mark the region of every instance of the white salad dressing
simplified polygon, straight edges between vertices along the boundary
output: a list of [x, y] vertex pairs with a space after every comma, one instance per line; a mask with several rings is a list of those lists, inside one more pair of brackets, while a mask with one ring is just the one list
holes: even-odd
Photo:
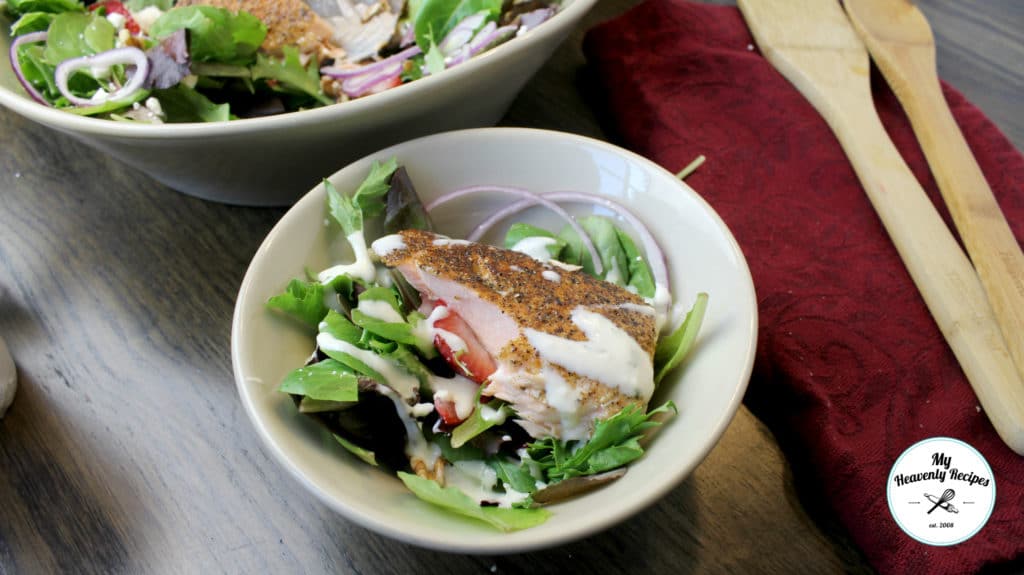
[[399, 233], [383, 236], [372, 242], [371, 249], [377, 256], [382, 258], [388, 256], [391, 252], [407, 248], [403, 238]]
[[560, 281], [561, 277], [558, 273], [551, 270], [544, 270], [541, 275], [546, 280], [557, 283]]
[[348, 275], [368, 283], [373, 282], [376, 277], [376, 268], [371, 260], [362, 231], [356, 231], [346, 237], [352, 248], [356, 260], [350, 264], [335, 265], [319, 273], [318, 280], [323, 284], [328, 284], [341, 275]]
[[533, 237], [527, 237], [522, 239], [512, 246], [510, 249], [527, 255], [536, 260], [543, 262], [547, 262], [551, 259], [551, 255], [547, 248], [548, 246], [556, 244], [557, 240], [553, 238], [541, 236], [535, 236]]
[[[497, 503], [499, 507], [509, 508], [515, 503], [525, 500], [528, 494], [517, 492], [499, 479], [496, 471], [483, 461], [465, 460], [456, 462], [445, 466], [445, 480], [446, 486], [458, 488], [470, 497], [479, 502], [488, 502]], [[495, 490], [499, 483], [504, 487], [505, 493]]]
[[466, 245], [470, 245], [473, 243], [463, 239], [453, 239], [444, 237], [440, 237], [432, 241], [433, 246], [446, 246], [457, 245], [461, 246]]
[[662, 283], [655, 283], [655, 292], [653, 298], [645, 298], [655, 311], [655, 317], [656, 331], [661, 332], [666, 325], [668, 319], [669, 309], [672, 303], [671, 295], [667, 286]]
[[575, 341], [527, 328], [522, 331], [543, 360], [617, 389], [627, 396], [639, 398], [646, 402], [653, 392], [653, 366], [651, 358], [633, 338], [609, 319], [600, 314], [578, 306], [571, 314], [572, 321], [586, 336], [585, 340]]
[[391, 400], [395, 407], [397, 414], [405, 427], [407, 436], [405, 453], [412, 460], [422, 460], [427, 467], [432, 468], [441, 453], [440, 448], [436, 445], [427, 441], [414, 417], [415, 406], [411, 406], [407, 403], [392, 389], [386, 386], [378, 384], [375, 389], [381, 394]]
[[590, 428], [586, 425], [581, 425], [581, 403], [578, 390], [567, 382], [560, 372], [552, 367], [549, 363], [545, 363], [542, 372], [547, 403], [558, 411], [561, 421], [562, 432], [559, 437], [563, 440], [586, 440], [590, 434]]
[[469, 417], [474, 409], [479, 385], [463, 376], [456, 374], [452, 379], [432, 376], [429, 384], [434, 391], [434, 401], [449, 401], [454, 404], [457, 416], [463, 420]]
[[448, 307], [439, 305], [431, 311], [429, 316], [419, 321], [412, 328], [412, 333], [417, 340], [417, 346], [421, 349], [427, 349], [433, 347], [436, 336], [440, 337], [454, 353], [468, 349], [467, 345], [461, 337], [451, 332], [435, 326], [436, 321], [449, 317]]
[[418, 379], [399, 366], [389, 360], [370, 351], [359, 348], [346, 341], [337, 338], [323, 331], [326, 327], [321, 323], [321, 330], [316, 339], [318, 345], [322, 350], [345, 353], [351, 356], [365, 364], [386, 380], [387, 386], [395, 391], [406, 401], [410, 402], [416, 399], [419, 387]]
[[360, 299], [357, 309], [364, 314], [370, 317], [384, 322], [395, 323], [404, 323], [404, 319], [399, 312], [394, 309], [388, 301], [368, 299]]

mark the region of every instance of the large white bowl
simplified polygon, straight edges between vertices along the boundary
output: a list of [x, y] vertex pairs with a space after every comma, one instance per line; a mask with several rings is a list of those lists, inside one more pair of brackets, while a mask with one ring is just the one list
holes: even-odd
[[[278, 461], [325, 504], [367, 528], [416, 545], [468, 553], [508, 553], [555, 545], [599, 531], [637, 512], [666, 494], [692, 471], [716, 443], [734, 415], [748, 382], [754, 358], [757, 314], [754, 289], [744, 257], [726, 226], [700, 196], [671, 174], [642, 157], [603, 142], [558, 132], [505, 128], [494, 128], [443, 133], [394, 146], [352, 164], [328, 178], [340, 190], [352, 191], [368, 173], [372, 160], [395, 156], [406, 167], [417, 190], [425, 201], [461, 186], [486, 183], [521, 186], [537, 192], [575, 189], [603, 194], [627, 205], [650, 229], [666, 251], [674, 297], [688, 308], [699, 291], [709, 293], [709, 305], [698, 343], [689, 359], [660, 384], [652, 404], [672, 399], [680, 412], [658, 432], [644, 457], [633, 464], [624, 478], [576, 499], [551, 506], [552, 518], [538, 527], [506, 534], [474, 521], [457, 517], [416, 499], [397, 479], [360, 461], [329, 440], [315, 422], [298, 414], [290, 398], [275, 389], [285, 375], [304, 362], [313, 348], [312, 336], [264, 308], [264, 302], [308, 269], [316, 271], [343, 260], [336, 226], [326, 227], [325, 191], [320, 185], [306, 195], [274, 227], [254, 257], [240, 289], [233, 322], [232, 351], [235, 378], [243, 404], [263, 441]], [[440, 207], [432, 215], [439, 231], [461, 238], [483, 217], [512, 200], [498, 196], [478, 196]], [[558, 228], [562, 225], [538, 208], [513, 219]], [[609, 213], [592, 207], [565, 204], [572, 214]]]
[[11, 69], [9, 58], [9, 22], [0, 16], [0, 103], [27, 118], [67, 134], [88, 145], [108, 153], [174, 189], [209, 200], [242, 205], [289, 205], [324, 176], [352, 161], [390, 144], [441, 131], [494, 125], [503, 116], [520, 90], [597, 0], [564, 0], [564, 8], [548, 21], [525, 34], [446, 71], [377, 94], [343, 104], [270, 117], [209, 124], [144, 125], [82, 117], [37, 104], [26, 95]]

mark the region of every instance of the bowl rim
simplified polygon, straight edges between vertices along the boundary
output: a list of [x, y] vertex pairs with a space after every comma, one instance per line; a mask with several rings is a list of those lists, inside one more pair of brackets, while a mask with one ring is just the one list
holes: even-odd
[[[330, 119], [349, 118], [374, 112], [416, 97], [419, 92], [440, 86], [439, 82], [457, 82], [472, 76], [494, 59], [497, 63], [514, 57], [531, 43], [540, 42], [563, 33], [565, 29], [575, 24], [596, 4], [598, 0], [571, 0], [565, 7], [554, 14], [545, 24], [530, 30], [522, 36], [501, 44], [437, 75], [430, 75], [369, 96], [342, 103], [281, 114], [255, 118], [242, 118], [225, 122], [195, 122], [153, 125], [140, 123], [118, 122], [74, 114], [36, 102], [26, 94], [13, 91], [0, 84], [0, 104], [27, 118], [59, 129], [97, 136], [106, 136], [133, 139], [161, 139], [217, 136], [226, 137], [249, 134], [262, 131], [280, 131], [320, 124]], [[10, 39], [9, 31], [3, 31], [4, 36]]]
[[443, 147], [445, 140], [469, 137], [498, 138], [529, 136], [558, 139], [569, 143], [596, 147], [643, 164], [675, 181], [691, 195], [725, 234], [724, 240], [735, 255], [744, 293], [749, 293], [751, 312], [745, 345], [747, 352], [742, 361], [739, 383], [726, 403], [726, 407], [706, 436], [706, 440], [691, 461], [677, 468], [653, 488], [637, 496], [631, 505], [616, 506], [586, 525], [566, 530], [554, 537], [529, 537], [530, 529], [508, 533], [502, 539], [482, 542], [464, 541], [443, 541], [399, 528], [349, 506], [323, 490], [294, 465], [260, 419], [241, 366], [240, 325], [242, 321], [242, 300], [255, 281], [252, 263], [262, 257], [286, 227], [290, 227], [309, 203], [322, 201], [322, 183], [304, 194], [271, 229], [251, 259], [237, 294], [231, 329], [231, 358], [236, 387], [246, 413], [261, 439], [263, 448], [271, 453], [273, 459], [322, 503], [348, 520], [374, 532], [405, 543], [444, 552], [483, 555], [492, 555], [527, 552], [569, 543], [601, 532], [643, 511], [675, 489], [707, 458], [735, 417], [750, 380], [756, 355], [758, 332], [758, 308], [755, 288], [747, 261], [735, 237], [716, 211], [693, 188], [650, 159], [610, 143], [585, 136], [558, 131], [532, 128], [492, 127], [457, 130], [424, 136], [387, 147], [349, 163], [330, 175], [327, 180], [356, 164], [366, 162], [396, 148], [429, 143]]

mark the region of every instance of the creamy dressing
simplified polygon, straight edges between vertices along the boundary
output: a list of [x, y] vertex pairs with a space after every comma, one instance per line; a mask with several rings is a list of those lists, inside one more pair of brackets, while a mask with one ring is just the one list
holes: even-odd
[[480, 416], [483, 421], [495, 425], [500, 425], [506, 422], [510, 410], [500, 408], [496, 409], [486, 404], [480, 404]]
[[524, 334], [543, 360], [549, 362], [618, 390], [627, 396], [639, 398], [646, 402], [653, 392], [653, 367], [651, 358], [631, 336], [604, 316], [578, 306], [571, 314], [572, 321], [585, 335], [586, 339], [582, 341], [571, 340], [531, 329], [523, 329]]
[[616, 305], [618, 308], [646, 315], [653, 316], [655, 315], [655, 311], [652, 306], [645, 304], [636, 304], [628, 302]]
[[567, 271], [576, 271], [582, 269], [582, 266], [562, 262], [556, 259], [551, 259], [549, 262], [545, 262], [555, 267], [557, 267]]
[[410, 412], [411, 415], [416, 418], [421, 418], [426, 416], [433, 412], [435, 408], [432, 403], [417, 403], [411, 407]]
[[391, 361], [370, 351], [359, 348], [346, 341], [337, 338], [328, 333], [322, 331], [324, 327], [323, 322], [320, 327], [321, 331], [316, 339], [318, 345], [322, 350], [345, 353], [351, 356], [365, 364], [385, 379], [387, 386], [395, 391], [407, 402], [415, 401], [418, 393], [419, 385], [418, 379]]
[[376, 269], [371, 260], [362, 231], [356, 231], [346, 237], [352, 248], [356, 260], [350, 264], [335, 265], [319, 273], [318, 278], [321, 284], [329, 284], [336, 278], [343, 275], [349, 275], [368, 283], [373, 282], [376, 277]]
[[444, 237], [440, 237], [432, 241], [433, 246], [448, 246], [457, 245], [461, 246], [466, 245], [470, 245], [473, 243], [463, 239], [453, 239]]
[[536, 260], [543, 262], [547, 262], [551, 259], [551, 255], [547, 248], [548, 246], [556, 244], [557, 240], [553, 238], [541, 236], [535, 236], [522, 239], [512, 246], [510, 249], [527, 255]]
[[403, 238], [400, 234], [390, 234], [377, 239], [371, 245], [371, 249], [377, 256], [382, 258], [388, 256], [391, 252], [407, 248]]
[[[486, 502], [497, 503], [499, 507], [509, 508], [515, 503], [525, 500], [529, 494], [517, 492], [499, 479], [496, 472], [489, 465], [482, 461], [465, 460], [446, 465], [444, 474], [446, 485], [458, 488], [471, 498], [479, 502]], [[498, 484], [504, 487], [505, 492], [496, 491]]]
[[434, 401], [448, 401], [454, 404], [457, 416], [462, 420], [468, 418], [473, 412], [479, 387], [476, 383], [463, 376], [456, 374], [452, 379], [432, 376], [430, 380], [431, 387], [434, 391]]
[[376, 391], [391, 400], [395, 407], [396, 411], [406, 430], [407, 436], [405, 453], [411, 460], [422, 460], [427, 467], [432, 468], [441, 453], [440, 448], [426, 440], [418, 423], [414, 418], [413, 412], [415, 408], [407, 403], [391, 388], [377, 384]]
[[669, 308], [672, 304], [671, 295], [666, 285], [659, 283], [655, 283], [655, 293], [653, 298], [645, 298], [655, 310], [655, 315], [656, 331], [661, 332], [667, 322], [668, 318]]
[[558, 411], [561, 421], [562, 432], [559, 439], [566, 440], [586, 440], [591, 432], [587, 425], [581, 425], [581, 413], [582, 407], [578, 390], [567, 382], [560, 372], [552, 367], [549, 363], [545, 363], [542, 372], [545, 387], [546, 403]]
[[430, 312], [428, 317], [418, 322], [412, 329], [412, 333], [417, 340], [417, 346], [422, 349], [426, 349], [434, 345], [435, 337], [440, 337], [453, 352], [465, 351], [468, 347], [464, 340], [456, 334], [435, 326], [436, 321], [449, 317], [448, 307], [439, 305]]
[[370, 317], [384, 322], [395, 323], [404, 323], [404, 319], [399, 312], [394, 309], [388, 301], [368, 299], [360, 299], [357, 309], [364, 314]]
[[557, 283], [560, 282], [561, 277], [558, 273], [551, 270], [544, 270], [541, 275], [546, 280]]

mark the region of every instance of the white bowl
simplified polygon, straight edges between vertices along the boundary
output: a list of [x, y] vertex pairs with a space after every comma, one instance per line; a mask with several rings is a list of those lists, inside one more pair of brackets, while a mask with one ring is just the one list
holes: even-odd
[[496, 125], [521, 89], [597, 0], [564, 0], [564, 8], [548, 21], [523, 35], [435, 76], [430, 76], [377, 94], [342, 104], [276, 116], [227, 122], [166, 125], [144, 125], [82, 117], [41, 105], [28, 97], [14, 75], [8, 56], [10, 23], [0, 16], [0, 103], [24, 117], [67, 134], [142, 171], [171, 188], [206, 199], [240, 205], [290, 205], [324, 175], [384, 146], [440, 131]]
[[[361, 462], [330, 441], [315, 422], [298, 414], [289, 396], [275, 390], [285, 374], [305, 361], [312, 349], [312, 337], [264, 308], [264, 302], [307, 269], [318, 271], [340, 261], [339, 233], [326, 225], [325, 193], [322, 185], [311, 190], [279, 221], [256, 253], [240, 289], [233, 321], [232, 352], [235, 378], [243, 404], [263, 441], [277, 460], [326, 505], [367, 528], [415, 545], [466, 553], [511, 553], [563, 543], [602, 530], [653, 503], [682, 481], [711, 450], [731, 420], [741, 400], [751, 372], [756, 342], [757, 318], [754, 288], [744, 257], [726, 226], [700, 196], [671, 174], [642, 157], [606, 143], [563, 133], [525, 129], [493, 128], [444, 133], [396, 145], [351, 164], [329, 178], [338, 189], [352, 191], [368, 173], [372, 160], [395, 156], [407, 168], [416, 189], [425, 202], [457, 187], [482, 183], [516, 185], [536, 192], [573, 189], [603, 194], [627, 205], [650, 229], [666, 252], [674, 298], [689, 307], [699, 291], [709, 293], [709, 305], [697, 345], [686, 362], [661, 382], [651, 405], [672, 399], [680, 413], [660, 429], [643, 457], [619, 480], [583, 496], [551, 506], [552, 516], [543, 525], [507, 534], [420, 502], [397, 478]], [[453, 237], [462, 237], [482, 218], [511, 199], [476, 196], [439, 207], [431, 216], [439, 230]], [[550, 215], [536, 209], [512, 219], [559, 228]], [[608, 213], [588, 206], [564, 204], [571, 214]]]

